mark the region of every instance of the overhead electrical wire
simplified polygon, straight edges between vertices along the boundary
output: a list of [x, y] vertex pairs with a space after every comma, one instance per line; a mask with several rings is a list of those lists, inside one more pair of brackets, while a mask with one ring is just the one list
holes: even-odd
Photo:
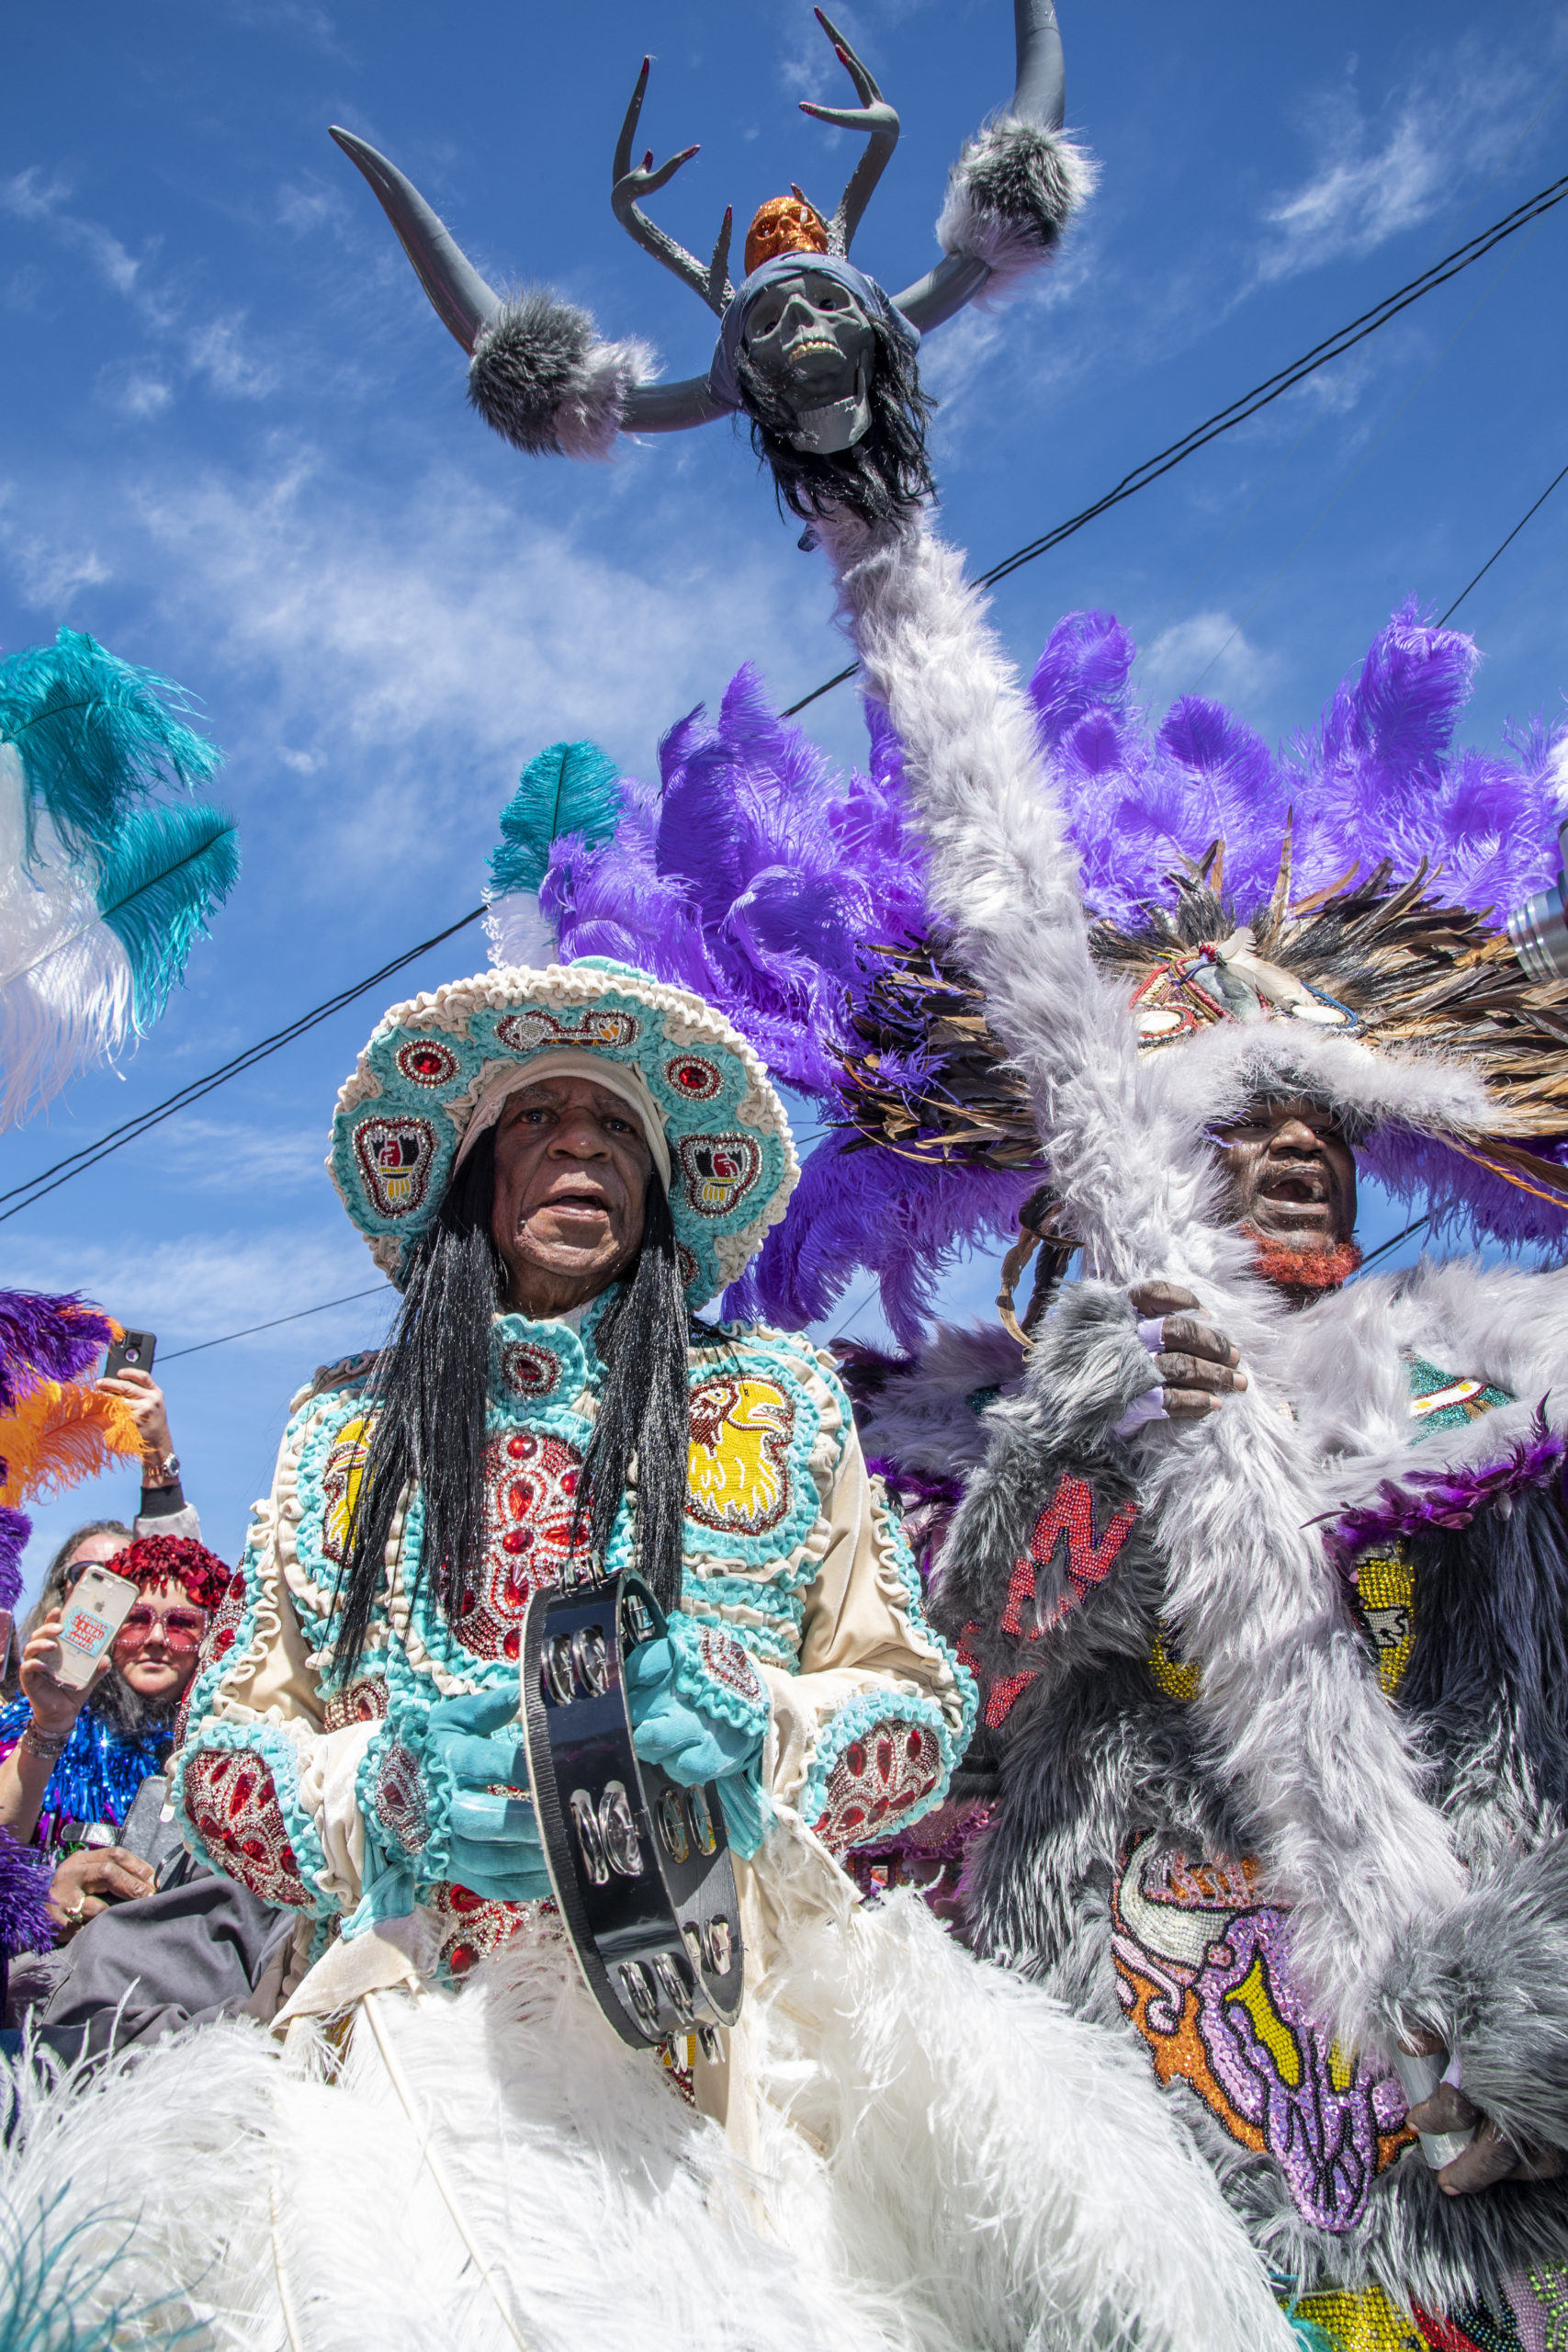
[[[1568, 198], [1568, 176], [1564, 175], [1357, 318], [1138, 467], [1089, 507], [1003, 559], [977, 577], [976, 586], [990, 587], [1060, 545], [1092, 522], [1153, 483], [1215, 439], [1242, 424], [1325, 366], [1348, 352], [1427, 294], [1451, 280], [1503, 242]], [[857, 673], [859, 663], [851, 664], [784, 711], [791, 718]]]
[[394, 1287], [382, 1282], [358, 1293], [347, 1295], [275, 1318], [183, 1349], [167, 1352], [155, 1359], [161, 1364], [166, 1364], [198, 1352], [326, 1311], [331, 1308], [376, 1295], [396, 1296]]
[[245, 1072], [312, 1029], [421, 956], [481, 917], [485, 910], [481, 906], [323, 1003], [307, 1012], [286, 1028], [264, 1039], [164, 1101], [105, 1134], [33, 1178], [0, 1194], [0, 1219], [4, 1222], [199, 1100], [231, 1078]]
[[[1427, 293], [1432, 292], [1568, 197], [1567, 174], [1542, 189], [1357, 318], [1140, 465], [1089, 507], [1004, 558], [977, 578], [977, 586], [993, 586], [1119, 505], [1371, 335]], [[231, 1061], [33, 1178], [0, 1194], [0, 1222], [6, 1221], [227, 1081], [302, 1035], [434, 945], [481, 917], [482, 906]], [[852, 663], [785, 709], [782, 716], [794, 717], [857, 673], [859, 662]]]
[[1457, 597], [1441, 617], [1440, 626], [1445, 626], [1509, 546], [1568, 474], [1568, 465], [1565, 465]]

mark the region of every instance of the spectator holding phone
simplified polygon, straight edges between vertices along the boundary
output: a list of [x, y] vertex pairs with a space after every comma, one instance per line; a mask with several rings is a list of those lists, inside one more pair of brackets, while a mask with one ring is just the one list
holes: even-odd
[[[0, 1823], [19, 1840], [51, 1844], [57, 1824], [121, 1823], [143, 1777], [161, 1769], [173, 1745], [176, 1712], [194, 1674], [208, 1623], [231, 1580], [229, 1569], [200, 1544], [186, 1537], [144, 1534], [110, 1555], [107, 1567], [138, 1586], [138, 1597], [90, 1679], [79, 1689], [60, 1679], [62, 1608], [51, 1609], [24, 1645], [20, 1669], [21, 1697], [0, 1712]], [[110, 1866], [136, 1862], [111, 1847], [97, 1849], [102, 1868], [78, 1863], [70, 1903], [62, 1906], [64, 1925], [79, 1925], [104, 1895], [133, 1892], [114, 1880]]]

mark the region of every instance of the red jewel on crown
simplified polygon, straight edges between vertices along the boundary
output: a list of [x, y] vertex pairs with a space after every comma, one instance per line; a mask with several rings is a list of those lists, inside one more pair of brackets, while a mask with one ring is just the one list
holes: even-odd
[[720, 1091], [723, 1076], [715, 1065], [697, 1056], [682, 1056], [666, 1064], [666, 1079], [677, 1091], [694, 1101], [709, 1101]]

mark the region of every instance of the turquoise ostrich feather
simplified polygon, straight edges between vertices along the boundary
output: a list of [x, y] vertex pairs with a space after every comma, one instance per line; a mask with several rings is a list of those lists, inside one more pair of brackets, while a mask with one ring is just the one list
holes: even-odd
[[97, 891], [98, 912], [125, 948], [132, 977], [132, 1020], [138, 1034], [144, 1034], [160, 1016], [170, 993], [182, 978], [192, 944], [207, 932], [212, 910], [227, 898], [238, 876], [239, 859], [235, 823], [223, 811], [206, 806], [141, 809], [126, 816], [103, 860]]
[[621, 778], [614, 762], [592, 742], [557, 742], [539, 753], [523, 772], [516, 793], [501, 816], [501, 841], [489, 860], [490, 895], [492, 899], [520, 891], [536, 891], [549, 865], [552, 842], [562, 837], [577, 837], [584, 848], [592, 848], [614, 834], [621, 808]]
[[178, 685], [118, 659], [84, 633], [62, 628], [53, 646], [27, 649], [0, 662], [0, 740], [17, 746], [28, 787], [28, 857], [32, 855], [32, 819], [37, 808], [46, 810], [67, 854], [76, 859], [109, 851], [128, 816], [147, 803], [161, 785], [189, 790], [209, 781], [220, 762], [220, 752], [182, 722], [191, 700]]

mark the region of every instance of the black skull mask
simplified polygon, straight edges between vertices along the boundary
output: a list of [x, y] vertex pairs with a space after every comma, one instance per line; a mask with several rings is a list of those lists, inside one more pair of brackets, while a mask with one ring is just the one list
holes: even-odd
[[799, 449], [825, 454], [848, 449], [864, 435], [872, 423], [869, 392], [875, 341], [870, 322], [854, 294], [839, 280], [805, 264], [798, 272], [765, 286], [750, 307], [741, 342], [746, 359], [773, 396], [779, 412], [789, 418], [784, 435]]

